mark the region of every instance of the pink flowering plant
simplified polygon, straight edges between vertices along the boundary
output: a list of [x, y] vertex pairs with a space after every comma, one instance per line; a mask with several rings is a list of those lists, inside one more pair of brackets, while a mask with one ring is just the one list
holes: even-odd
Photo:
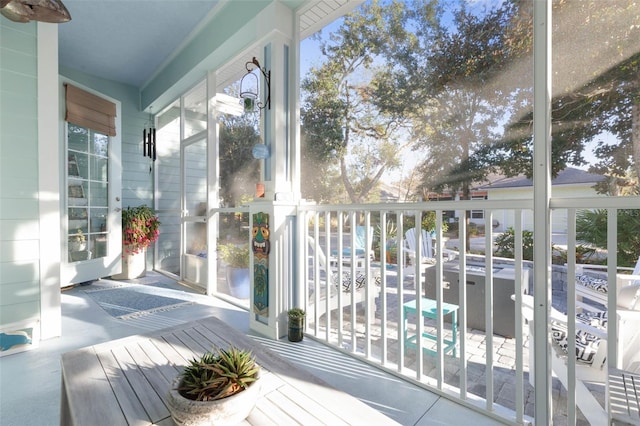
[[143, 205], [138, 207], [128, 208], [122, 211], [122, 228], [124, 249], [125, 253], [135, 254], [144, 250], [157, 240], [159, 236], [159, 227], [160, 223], [154, 211], [146, 205]]

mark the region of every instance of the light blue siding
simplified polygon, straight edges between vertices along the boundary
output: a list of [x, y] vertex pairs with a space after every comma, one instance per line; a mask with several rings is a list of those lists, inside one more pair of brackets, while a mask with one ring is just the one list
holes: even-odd
[[0, 22], [0, 325], [38, 318], [40, 313], [40, 299], [39, 244], [40, 232], [38, 218], [39, 211], [38, 196], [37, 67], [36, 24], [17, 24], [3, 18]]

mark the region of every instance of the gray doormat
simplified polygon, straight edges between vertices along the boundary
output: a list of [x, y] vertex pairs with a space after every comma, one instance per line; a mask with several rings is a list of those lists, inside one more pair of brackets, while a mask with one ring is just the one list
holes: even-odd
[[153, 293], [159, 290], [140, 285], [132, 285], [124, 287], [90, 289], [84, 290], [99, 306], [112, 316], [121, 319], [126, 319], [135, 318], [154, 313], [171, 310], [194, 303], [191, 301], [163, 296]]

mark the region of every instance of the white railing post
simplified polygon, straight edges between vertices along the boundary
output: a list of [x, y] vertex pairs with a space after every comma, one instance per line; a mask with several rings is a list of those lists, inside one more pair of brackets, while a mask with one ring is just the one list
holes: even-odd
[[[514, 284], [515, 304], [515, 337], [516, 341], [515, 345], [516, 381], [516, 396], [515, 400], [516, 410], [516, 421], [523, 424], [524, 408], [524, 394], [523, 390], [524, 380], [523, 363], [524, 359], [523, 354], [523, 347], [524, 343], [523, 334], [522, 299], [522, 288], [524, 283], [522, 281], [523, 275], [523, 248], [522, 225], [522, 210], [516, 210], [514, 217], [514, 244], [515, 280]], [[526, 282], [528, 292], [528, 281], [527, 284]]]
[[552, 87], [552, 1], [533, 1], [533, 26], [535, 30], [533, 36], [533, 91], [534, 95], [533, 104], [533, 182], [534, 192], [533, 196], [534, 210], [534, 306], [535, 376], [534, 380], [535, 394], [535, 418], [537, 424], [552, 424], [552, 389], [549, 332], [549, 320], [551, 300], [551, 266], [550, 251], [551, 237], [550, 214], [551, 182], [551, 109]]
[[489, 412], [493, 410], [494, 384], [493, 363], [494, 365], [493, 322], [493, 316], [494, 312], [493, 299], [494, 288], [493, 275], [493, 251], [492, 228], [492, 210], [485, 210], [485, 310], [484, 308], [485, 316], [486, 356], [486, 408]]

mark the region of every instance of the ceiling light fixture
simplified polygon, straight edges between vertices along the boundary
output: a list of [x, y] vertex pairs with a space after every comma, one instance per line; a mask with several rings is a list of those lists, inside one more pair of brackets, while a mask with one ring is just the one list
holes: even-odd
[[71, 16], [66, 8], [60, 0], [0, 0], [0, 12], [9, 19], [15, 22], [26, 23], [32, 21], [36, 21], [52, 23], [63, 23], [71, 20]]
[[[245, 67], [247, 72], [240, 82], [240, 96], [243, 100], [244, 110], [246, 112], [250, 112], [254, 111], [256, 106], [261, 110], [266, 107], [270, 110], [270, 70], [268, 71], [261, 67], [259, 62], [256, 57], [253, 57], [252, 61], [246, 62]], [[254, 71], [258, 68], [265, 79], [267, 93], [265, 102], [257, 101], [259, 94], [258, 88], [259, 86], [259, 78]]]

